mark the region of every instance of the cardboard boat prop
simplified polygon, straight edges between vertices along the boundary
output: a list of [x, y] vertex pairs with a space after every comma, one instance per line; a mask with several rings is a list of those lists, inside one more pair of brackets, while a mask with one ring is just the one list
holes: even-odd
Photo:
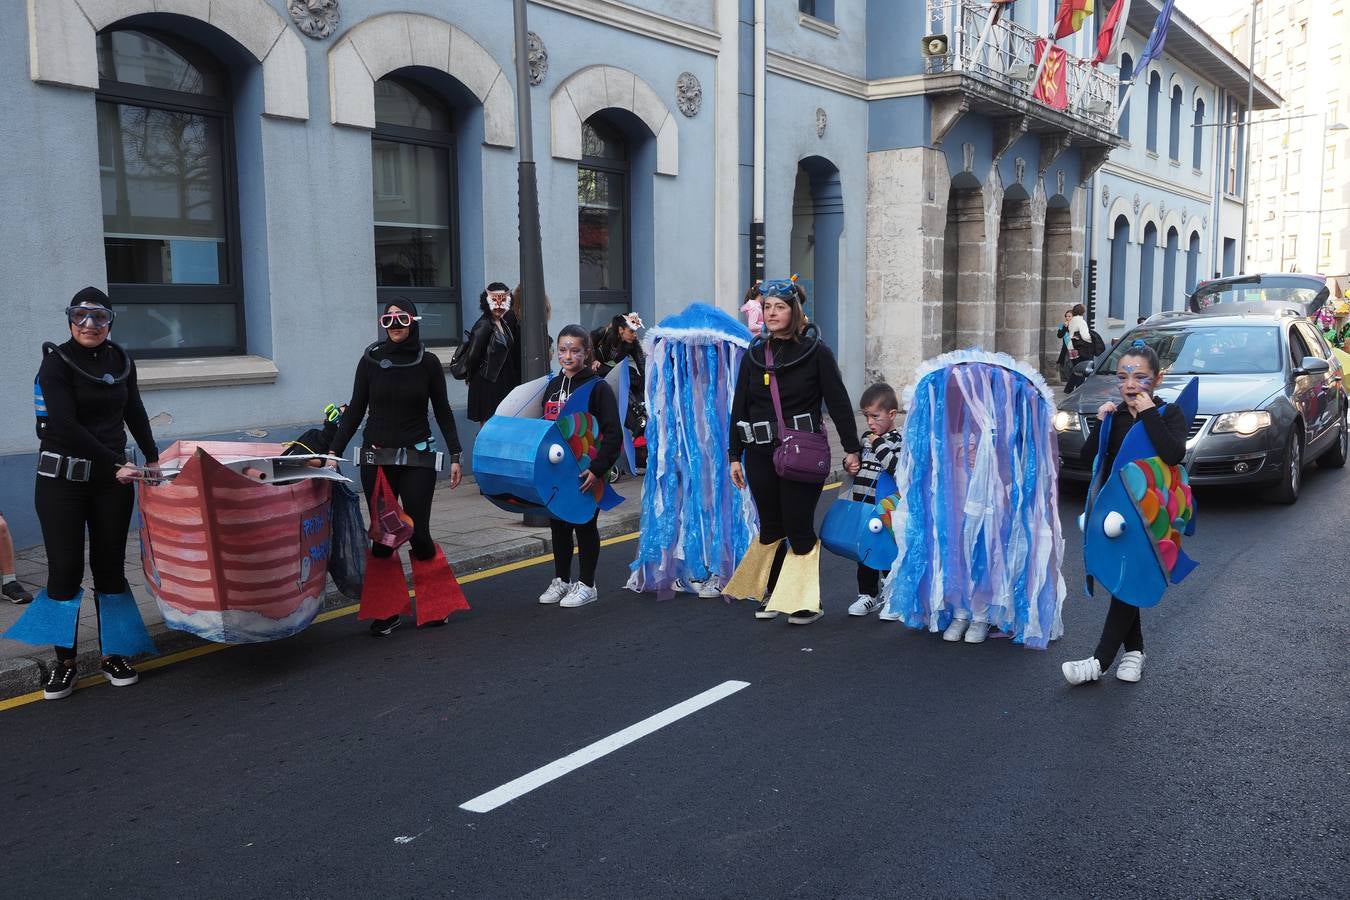
[[[1088, 594], [1094, 594], [1094, 583], [1099, 583], [1121, 601], [1139, 607], [1151, 607], [1160, 602], [1169, 584], [1178, 584], [1198, 566], [1181, 548], [1181, 536], [1195, 533], [1195, 504], [1185, 467], [1163, 463], [1141, 422], [1129, 430], [1108, 472], [1098, 472], [1094, 463], [1093, 479], [1081, 525], [1084, 533], [1084, 552]], [[1194, 419], [1198, 405], [1198, 379], [1191, 378], [1174, 401], [1189, 424]], [[1107, 416], [1101, 427], [1101, 448], [1105, 447], [1110, 434], [1112, 416]]]
[[871, 503], [852, 500], [850, 496], [852, 485], [846, 483], [840, 491], [839, 498], [831, 505], [821, 526], [820, 539], [826, 549], [844, 558], [882, 572], [889, 572], [896, 558], [897, 550], [891, 518], [900, 501], [895, 480], [888, 472], [882, 472], [877, 479], [876, 490], [877, 501]]
[[624, 500], [602, 478], [593, 492], [581, 492], [578, 479], [596, 453], [599, 437], [597, 420], [587, 410], [590, 393], [600, 379], [590, 380], [569, 397], [556, 421], [543, 420], [541, 399], [549, 379], [545, 377], [517, 387], [499, 404], [497, 414], [484, 423], [475, 440], [471, 465], [481, 494], [497, 507], [512, 512], [546, 511], [549, 516], [574, 524], [585, 524], [600, 510], [609, 510]]
[[298, 633], [311, 624], [320, 607], [325, 588], [331, 541], [331, 480], [347, 481], [334, 470], [312, 466], [306, 456], [283, 456], [283, 444], [178, 441], [160, 457], [160, 478], [139, 480], [138, 497], [142, 517], [141, 546], [145, 581], [168, 626], [219, 643], [252, 643], [278, 639]]

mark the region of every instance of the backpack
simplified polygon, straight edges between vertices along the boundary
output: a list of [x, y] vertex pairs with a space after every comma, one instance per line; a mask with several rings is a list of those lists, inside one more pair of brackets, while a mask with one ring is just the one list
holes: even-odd
[[468, 370], [468, 352], [471, 336], [470, 331], [465, 331], [463, 339], [453, 353], [448, 369], [451, 376], [456, 379], [463, 381], [467, 380], [470, 374]]
[[1089, 329], [1089, 333], [1091, 341], [1093, 358], [1100, 357], [1105, 351], [1105, 344], [1103, 339], [1097, 331], [1093, 329]]

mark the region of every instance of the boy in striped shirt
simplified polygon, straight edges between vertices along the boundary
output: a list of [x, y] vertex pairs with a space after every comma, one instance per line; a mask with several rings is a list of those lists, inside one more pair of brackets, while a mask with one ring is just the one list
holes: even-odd
[[[876, 383], [867, 388], [862, 394], [860, 406], [867, 422], [868, 434], [863, 441], [860, 469], [854, 475], [851, 500], [867, 503], [876, 503], [880, 498], [876, 497], [877, 482], [883, 471], [895, 477], [902, 441], [901, 435], [895, 430], [895, 420], [898, 414], [898, 401], [894, 389], [886, 383]], [[885, 605], [879, 595], [881, 572], [858, 563], [858, 599], [848, 608], [849, 615], [865, 616], [881, 609]]]

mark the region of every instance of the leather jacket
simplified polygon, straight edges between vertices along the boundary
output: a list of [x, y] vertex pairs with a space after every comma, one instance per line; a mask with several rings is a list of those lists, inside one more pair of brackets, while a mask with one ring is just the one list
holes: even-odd
[[508, 358], [510, 347], [518, 338], [518, 323], [514, 313], [508, 312], [503, 318], [504, 333], [496, 328], [490, 312], [483, 314], [474, 324], [470, 333], [466, 367], [469, 382], [479, 377], [491, 382], [497, 381]]

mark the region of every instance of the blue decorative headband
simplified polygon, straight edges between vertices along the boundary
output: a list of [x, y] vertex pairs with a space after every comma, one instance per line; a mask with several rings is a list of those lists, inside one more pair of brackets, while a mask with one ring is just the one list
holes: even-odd
[[794, 275], [793, 279], [764, 281], [757, 286], [758, 293], [762, 296], [774, 296], [795, 299], [799, 299]]

